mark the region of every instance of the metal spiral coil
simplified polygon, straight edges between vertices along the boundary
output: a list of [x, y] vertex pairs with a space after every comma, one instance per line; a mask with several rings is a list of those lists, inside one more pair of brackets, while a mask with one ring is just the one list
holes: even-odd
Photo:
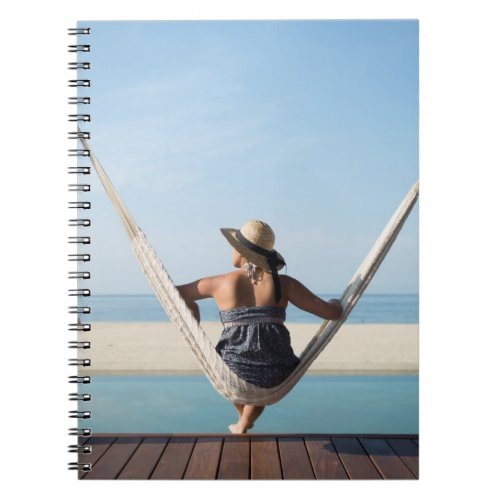
[[69, 379], [69, 383], [86, 384], [90, 384], [91, 382], [91, 377], [89, 376], [70, 376]]
[[87, 367], [91, 366], [91, 360], [89, 359], [85, 359], [76, 358], [72, 359], [69, 359], [68, 362], [69, 366], [82, 366]]
[[68, 52], [90, 52], [90, 45], [86, 44], [79, 44], [77, 45], [69, 45], [68, 48]]
[[83, 349], [87, 349], [91, 348], [91, 343], [87, 341], [83, 342], [74, 341], [70, 341], [68, 347], [71, 348]]
[[88, 184], [69, 184], [68, 186], [68, 190], [71, 191], [82, 191], [86, 192], [90, 191], [91, 186]]
[[68, 292], [69, 296], [81, 296], [86, 297], [91, 296], [91, 290], [89, 289], [69, 289]]
[[87, 96], [83, 97], [79, 97], [71, 96], [70, 98], [69, 96], [68, 103], [71, 104], [75, 104], [77, 105], [82, 104], [86, 105], [91, 103], [91, 98]]
[[74, 331], [87, 332], [91, 331], [91, 324], [89, 323], [82, 323], [78, 322], [80, 323], [72, 323], [68, 325], [68, 330], [70, 331]]
[[80, 139], [78, 138], [90, 139], [90, 133], [88, 132], [74, 131], [70, 131], [69, 134], [69, 139]]
[[92, 469], [92, 464], [88, 463], [80, 463], [72, 462], [68, 464], [68, 465], [69, 470], [86, 471], [91, 471]]
[[73, 70], [81, 69], [84, 70], [89, 70], [90, 68], [90, 63], [88, 62], [69, 62], [68, 65], [68, 69]]
[[[90, 183], [77, 182], [81, 179], [72, 177], [77, 181], [68, 184], [68, 191], [77, 193], [77, 201], [69, 200], [69, 208], [72, 212], [77, 211], [78, 217], [68, 218], [68, 226], [76, 228], [77, 234], [69, 236], [68, 243], [72, 248], [91, 245], [91, 238], [87, 235], [79, 235], [80, 231], [92, 225], [89, 217], [79, 217], [82, 210], [87, 211], [91, 209], [91, 201], [81, 200], [80, 196], [91, 191]], [[91, 69], [91, 63], [87, 60], [82, 61], [72, 61], [68, 62], [68, 68], [76, 77], [68, 80], [68, 87], [79, 93], [92, 86], [91, 81], [87, 76], [87, 72]], [[91, 428], [69, 427], [69, 435], [78, 437], [78, 443], [68, 445], [68, 453], [78, 453], [80, 460], [83, 455], [91, 456], [92, 446], [81, 439], [92, 435]], [[88, 306], [78, 305], [68, 307], [68, 314], [72, 315], [76, 314], [76, 322], [68, 323], [68, 332], [76, 332], [79, 337], [91, 331], [91, 324], [80, 319], [80, 315], [90, 315], [92, 309]], [[91, 399], [91, 393], [71, 392], [68, 397], [70, 401], [77, 401], [78, 409], [69, 411], [69, 418], [85, 421], [91, 419], [92, 413], [85, 406]], [[76, 286], [69, 289], [67, 294], [71, 297], [83, 298], [91, 296], [91, 289], [78, 286], [80, 282], [75, 280], [88, 280], [92, 277], [90, 271], [78, 269], [70, 272], [68, 277]], [[68, 52], [85, 54], [90, 52], [91, 44], [77, 43], [84, 40], [79, 39], [90, 34], [91, 29], [87, 27], [68, 28], [68, 35], [72, 37], [78, 36], [76, 44], [68, 44]], [[67, 114], [68, 122], [73, 123], [76, 128], [79, 123], [87, 123], [91, 121], [91, 114], [76, 107], [76, 113]], [[80, 148], [77, 141], [74, 148], [68, 149], [68, 156], [78, 162], [85, 160], [90, 156], [90, 151], [84, 148]], [[91, 341], [80, 339], [68, 341], [68, 348], [75, 352], [75, 348], [79, 353], [88, 352], [91, 348]], [[78, 267], [87, 263], [91, 260], [90, 253], [77, 252], [68, 254], [68, 262], [76, 262]], [[83, 472], [92, 471], [92, 464], [84, 460], [77, 462], [68, 462], [68, 469]], [[72, 165], [68, 168], [68, 175], [89, 175], [91, 171], [90, 166]], [[68, 381], [70, 384], [87, 385], [91, 383], [91, 376], [77, 374], [70, 376]], [[81, 106], [88, 106], [92, 99], [88, 96], [70, 96], [67, 104]], [[68, 131], [68, 140], [90, 139], [90, 132], [77, 129]], [[87, 357], [76, 357], [68, 360], [68, 366], [91, 367], [91, 359]], [[85, 77], [77, 73], [84, 70]]]
[[91, 400], [91, 396], [90, 394], [70, 393], [69, 396], [69, 400], [74, 401], [80, 401], [78, 400], [85, 401], [89, 401]]
[[91, 429], [85, 428], [70, 428], [69, 431], [69, 435], [74, 436], [80, 436], [85, 437], [93, 435]]
[[[91, 81], [88, 79], [76, 79], [74, 80], [70, 80], [68, 81], [68, 85], [71, 87], [90, 87], [91, 85]], [[74, 69], [79, 69], [77, 68], [76, 68]]]
[[68, 28], [68, 35], [89, 35], [91, 30], [91, 28], [87, 27], [83, 28], [77, 27], [79, 28]]
[[70, 306], [69, 309], [69, 313], [82, 314], [90, 314], [91, 312], [91, 308], [87, 306]]
[[70, 219], [68, 220], [69, 224], [67, 225], [72, 226], [80, 226], [89, 227], [91, 224], [91, 220], [89, 219]]
[[74, 271], [70, 271], [68, 277], [71, 279], [89, 279], [92, 277], [91, 276], [90, 272], [82, 271], [84, 272]]
[[84, 446], [76, 445], [69, 445], [68, 447], [68, 451], [71, 452], [81, 453], [86, 454], [90, 454], [92, 451], [92, 447], [89, 445], [82, 445]]
[[91, 120], [91, 116], [88, 114], [69, 114], [68, 117], [68, 121], [81, 122], [90, 122]]
[[68, 260], [71, 261], [80, 261], [87, 262], [91, 260], [91, 258], [90, 254], [69, 254], [68, 256]]
[[68, 150], [69, 157], [70, 156], [78, 156], [89, 157], [90, 155], [90, 151], [86, 149], [82, 149], [80, 148], [78, 149], [72, 149]]
[[89, 175], [91, 171], [90, 169], [91, 168], [87, 166], [85, 167], [75, 166], [72, 166], [68, 167], [68, 173], [71, 174], [78, 174]]
[[84, 245], [92, 243], [91, 242], [90, 237], [86, 236], [70, 236], [69, 239], [69, 243], [78, 244], [84, 244]]
[[69, 411], [69, 416], [70, 418], [83, 419], [90, 419], [91, 417], [91, 412], [89, 411], [84, 411], [73, 410]]
[[83, 202], [75, 201], [77, 202], [71, 201], [70, 200], [69, 205], [70, 208], [83, 209], [87, 210], [91, 208], [91, 203], [89, 202]]

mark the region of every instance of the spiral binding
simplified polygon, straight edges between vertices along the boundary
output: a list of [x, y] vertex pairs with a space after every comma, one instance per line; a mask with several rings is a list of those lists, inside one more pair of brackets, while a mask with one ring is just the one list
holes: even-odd
[[[68, 323], [68, 330], [80, 334], [91, 331], [91, 324], [80, 320], [80, 315], [90, 315], [92, 309], [87, 306], [70, 306], [68, 314], [72, 315], [76, 314], [76, 322]], [[92, 452], [92, 446], [80, 442], [68, 446], [69, 453], [78, 453], [79, 460]], [[77, 217], [68, 219], [68, 226], [77, 227], [77, 231], [84, 230], [92, 224], [89, 217]], [[79, 216], [82, 211], [91, 210], [91, 203], [87, 201], [69, 201], [69, 208], [72, 213], [77, 212]], [[68, 241], [70, 246], [76, 245], [78, 249], [92, 244], [90, 236], [69, 236]], [[87, 123], [91, 121], [91, 115], [87, 112], [68, 113], [68, 121], [72, 123]], [[68, 86], [73, 89], [88, 89], [91, 85], [91, 80], [87, 78], [73, 78], [68, 81]], [[78, 180], [68, 185], [68, 192], [87, 193], [91, 190], [90, 184], [77, 182], [80, 178], [73, 178]], [[91, 342], [83, 340], [72, 340], [68, 342], [68, 349], [76, 349], [80, 352], [88, 351], [91, 347]], [[76, 147], [68, 150], [68, 157], [79, 160], [90, 157], [90, 151], [83, 148]], [[80, 408], [69, 412], [69, 418], [84, 421], [91, 419], [91, 411]], [[85, 472], [92, 470], [92, 463], [76, 461], [67, 463], [69, 470], [75, 470]], [[86, 131], [73, 130], [68, 132], [68, 139], [76, 141], [74, 145], [79, 146], [78, 139], [90, 139], [90, 132]], [[91, 67], [91, 63], [87, 61], [68, 62], [68, 70], [73, 71], [88, 71]], [[68, 175], [87, 175], [91, 173], [90, 166], [73, 165], [68, 167]], [[73, 297], [88, 297], [92, 294], [89, 288], [76, 287], [68, 289], [68, 296]], [[84, 106], [91, 104], [91, 98], [87, 96], [70, 96], [68, 101], [69, 105]], [[90, 253], [68, 253], [69, 262], [86, 263], [91, 259]], [[69, 401], [76, 401], [80, 404], [91, 401], [91, 394], [87, 393], [71, 392], [69, 396]], [[85, 54], [90, 52], [91, 45], [85, 44], [68, 44], [68, 52]], [[88, 280], [92, 277], [89, 271], [69, 271], [68, 280]], [[69, 435], [80, 438], [92, 435], [91, 428], [69, 428]], [[91, 367], [91, 358], [72, 358], [68, 360], [69, 366], [84, 367]], [[91, 383], [91, 376], [69, 376], [69, 384], [87, 385]], [[91, 28], [71, 28], [67, 30], [70, 37], [90, 35]]]

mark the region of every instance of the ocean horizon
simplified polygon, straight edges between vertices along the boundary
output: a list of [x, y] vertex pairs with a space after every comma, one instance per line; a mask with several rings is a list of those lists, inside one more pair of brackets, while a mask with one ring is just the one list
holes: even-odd
[[[98, 294], [88, 297], [80, 298], [79, 305], [91, 307], [90, 322], [147, 322], [170, 321], [154, 294]], [[345, 323], [356, 324], [368, 323], [419, 324], [419, 294], [364, 294]], [[294, 306], [290, 303], [286, 311], [286, 322], [291, 323], [319, 323], [321, 319]], [[213, 299], [205, 299], [198, 302], [200, 309], [202, 321], [220, 321], [218, 307]], [[323, 293], [317, 295], [326, 300], [340, 295], [335, 293], [327, 294]]]

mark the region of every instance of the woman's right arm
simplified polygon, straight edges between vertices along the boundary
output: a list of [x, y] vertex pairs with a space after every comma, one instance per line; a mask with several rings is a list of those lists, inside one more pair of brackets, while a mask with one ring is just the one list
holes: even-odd
[[186, 302], [192, 302], [206, 298], [213, 297], [219, 283], [218, 276], [200, 278], [199, 280], [183, 285], [177, 286], [177, 288]]
[[199, 307], [195, 301], [206, 298], [212, 297], [217, 288], [218, 282], [217, 277], [209, 277], [200, 279], [194, 282], [178, 286], [176, 287], [199, 323], [201, 318]]
[[313, 293], [297, 280], [289, 276], [282, 276], [286, 278], [288, 299], [292, 304], [301, 309], [327, 320], [336, 320], [340, 318], [342, 313], [342, 307], [339, 300], [333, 299], [330, 301], [325, 301]]

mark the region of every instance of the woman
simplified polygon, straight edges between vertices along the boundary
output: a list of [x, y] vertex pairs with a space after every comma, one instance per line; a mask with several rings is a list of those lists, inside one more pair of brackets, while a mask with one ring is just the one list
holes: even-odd
[[[177, 288], [199, 322], [200, 315], [196, 300], [212, 297], [217, 303], [224, 328], [216, 350], [232, 371], [245, 380], [260, 387], [274, 387], [286, 379], [299, 362], [291, 347], [289, 332], [283, 323], [288, 302], [323, 319], [335, 320], [341, 318], [342, 308], [337, 298], [327, 302], [316, 296], [297, 280], [289, 276], [277, 274], [286, 265], [283, 258], [274, 248], [275, 237], [271, 227], [262, 221], [252, 220], [243, 225], [240, 230], [225, 228], [220, 230], [233, 248], [232, 263], [238, 270], [226, 274], [204, 278]], [[239, 422], [229, 425], [231, 433], [245, 433], [262, 413], [264, 406], [234, 404], [239, 414]]]

